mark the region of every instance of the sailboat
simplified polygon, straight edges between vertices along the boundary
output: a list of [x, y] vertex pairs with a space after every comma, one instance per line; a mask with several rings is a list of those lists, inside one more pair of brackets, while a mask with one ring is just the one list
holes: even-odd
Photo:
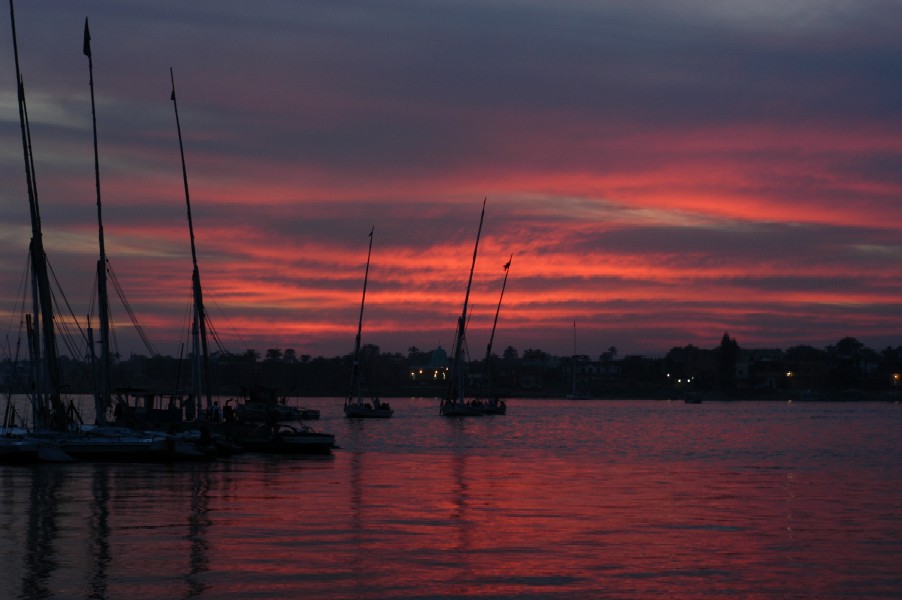
[[65, 431], [70, 423], [65, 406], [61, 397], [62, 382], [55, 338], [52, 300], [46, 255], [44, 251], [37, 188], [23, 79], [20, 69], [13, 4], [10, 0], [10, 10], [18, 92], [18, 108], [25, 163], [26, 185], [31, 218], [32, 236], [29, 247], [31, 268], [32, 314], [26, 314], [28, 348], [32, 366], [34, 382], [31, 400], [34, 426], [38, 429], [45, 430]]
[[[38, 461], [40, 447], [37, 441], [28, 437], [28, 430], [16, 426], [16, 413], [15, 406], [12, 400], [12, 392], [8, 392], [7, 395], [2, 427], [0, 431], [0, 465], [11, 464], [26, 464]], [[18, 362], [20, 345], [18, 343], [14, 365]]]
[[34, 463], [39, 461], [40, 457], [40, 443], [35, 439], [30, 437], [24, 432], [18, 432], [10, 431], [0, 436], [0, 465], [18, 465]]
[[[206, 429], [247, 450], [276, 453], [328, 453], [335, 445], [335, 436], [329, 433], [317, 432], [310, 427], [287, 425], [274, 418], [267, 418], [264, 423], [246, 422], [202, 423]], [[196, 251], [185, 156], [176, 98], [173, 71], [170, 67], [172, 89], [170, 98], [173, 103], [178, 135], [193, 266], [193, 313], [192, 336], [194, 355], [193, 382], [194, 391], [193, 398], [197, 401], [205, 397], [205, 411], [200, 415], [219, 407], [212, 399], [210, 380], [209, 357], [206, 333], [207, 329], [201, 284]]]
[[464, 351], [468, 304], [478, 250], [479, 241], [484, 218], [486, 201], [484, 200], [472, 260], [467, 289], [461, 314], [458, 318], [458, 323], [449, 378], [449, 383], [446, 395], [442, 398], [440, 406], [440, 416], [484, 416], [483, 403], [478, 400], [466, 400], [465, 391], [465, 368]]
[[360, 356], [361, 339], [363, 315], [372, 247], [374, 226], [369, 234], [370, 241], [367, 258], [360, 311], [353, 360], [353, 367], [350, 391], [345, 401], [344, 408], [345, 416], [349, 418], [390, 418], [394, 412], [389, 403], [385, 403], [374, 397], [370, 402], [365, 402], [362, 397], [361, 389]]
[[578, 399], [582, 400], [591, 398], [592, 397], [584, 393], [578, 392], [577, 387], [577, 371], [576, 367], [578, 356], [576, 353], [576, 322], [574, 319], [573, 326], [573, 353], [571, 359], [572, 383], [572, 390], [570, 394], [567, 394], [567, 399]]
[[[106, 427], [104, 415], [108, 400], [108, 367], [109, 363], [108, 326], [105, 281], [106, 258], [103, 243], [102, 223], [100, 229], [100, 258], [97, 265], [100, 284], [102, 323], [102, 353], [105, 364], [101, 366], [100, 385], [96, 394], [98, 427], [84, 427], [71, 401], [66, 405], [61, 399], [62, 383], [54, 326], [54, 317], [47, 259], [44, 253], [31, 139], [23, 84], [19, 64], [12, 0], [10, 6], [18, 86], [18, 99], [32, 227], [31, 255], [33, 314], [26, 316], [29, 350], [33, 368], [34, 390], [32, 394], [33, 428], [27, 437], [38, 444], [40, 458], [57, 461], [79, 459], [122, 460], [165, 460], [177, 456], [175, 442], [162, 435], [148, 434], [125, 428]], [[88, 56], [91, 75], [92, 111], [94, 107], [93, 74], [90, 47], [90, 37], [86, 19], [84, 52]], [[99, 174], [97, 166], [96, 123], [95, 118], [95, 171], [97, 175], [98, 217], [101, 224]]]
[[173, 71], [170, 67], [172, 89], [170, 98], [173, 103], [179, 143], [190, 243], [193, 267], [192, 278], [192, 295], [193, 299], [192, 308], [192, 345], [193, 355], [192, 382], [193, 394], [189, 400], [197, 403], [204, 402], [204, 410], [195, 412], [201, 417], [214, 409], [210, 384], [209, 353], [208, 349], [206, 316], [196, 250], [186, 164], [175, 91]]
[[99, 255], [97, 263], [97, 299], [100, 330], [100, 356], [96, 357], [92, 328], [88, 325], [88, 337], [90, 352], [95, 368], [95, 403], [96, 423], [93, 428], [83, 428], [57, 439], [60, 449], [75, 459], [127, 461], [160, 461], [201, 458], [200, 454], [190, 447], [164, 433], [147, 432], [130, 427], [111, 425], [107, 420], [106, 409], [112, 405], [111, 388], [110, 313], [107, 279], [109, 265], [106, 254], [102, 214], [101, 192], [93, 70], [93, 61], [88, 19], [85, 18], [83, 53], [88, 57], [89, 75], [89, 85], [91, 96]]
[[493, 376], [491, 365], [492, 347], [501, 305], [512, 260], [512, 255], [504, 267], [505, 274], [493, 324], [491, 335], [487, 346], [485, 362], [485, 384], [488, 392], [488, 396], [483, 406], [484, 414], [502, 415], [506, 414], [506, 402], [498, 397], [497, 390], [495, 389]]
[[93, 59], [88, 18], [85, 22], [83, 52], [88, 59], [91, 100], [99, 256], [97, 264], [97, 294], [100, 331], [100, 358], [95, 355], [92, 329], [88, 326], [88, 337], [91, 355], [94, 360], [96, 377], [95, 405], [96, 427], [82, 431], [82, 435], [64, 440], [60, 443], [66, 452], [76, 458], [94, 458], [106, 460], [168, 460], [205, 458], [206, 456], [181, 440], [164, 433], [143, 431], [131, 427], [113, 426], [107, 422], [106, 409], [112, 405], [111, 382], [112, 355], [110, 349], [110, 310], [107, 278], [109, 266], [106, 254], [102, 214], [101, 190], [93, 68]]

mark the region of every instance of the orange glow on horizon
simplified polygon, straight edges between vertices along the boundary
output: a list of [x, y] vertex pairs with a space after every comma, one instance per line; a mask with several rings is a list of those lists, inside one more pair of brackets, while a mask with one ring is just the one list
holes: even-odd
[[[452, 336], [464, 297], [482, 200], [488, 198], [469, 308], [474, 339], [489, 329], [509, 256], [514, 260], [499, 320], [498, 343], [568, 354], [569, 323], [578, 318], [590, 344], [650, 352], [703, 339], [714, 346], [725, 329], [769, 346], [805, 340], [816, 345], [851, 334], [877, 345], [898, 344], [902, 263], [902, 182], [898, 176], [902, 129], [884, 71], [898, 53], [882, 36], [862, 42], [855, 18], [832, 26], [816, 44], [809, 32], [783, 31], [776, 49], [765, 35], [738, 36], [708, 15], [671, 10], [650, 22], [642, 12], [636, 35], [584, 37], [574, 18], [605, 27], [593, 8], [549, 5], [531, 9], [561, 25], [551, 36], [517, 29], [531, 19], [514, 19], [501, 40], [487, 35], [486, 44], [520, 43], [465, 64], [459, 61], [472, 42], [455, 26], [431, 21], [440, 37], [427, 43], [396, 21], [374, 25], [361, 37], [342, 11], [328, 9], [304, 27], [335, 26], [330, 35], [286, 36], [254, 21], [237, 37], [228, 17], [195, 22], [182, 8], [161, 7], [156, 28], [127, 11], [98, 23], [97, 40], [116, 39], [115, 52], [98, 50], [98, 139], [106, 253], [132, 307], [154, 336], [171, 345], [182, 335], [193, 275], [179, 145], [163, 56], [194, 57], [175, 73], [197, 254], [207, 308], [232, 322], [219, 333], [248, 346], [290, 345], [323, 355], [349, 346], [360, 305], [369, 230], [376, 227], [364, 323], [365, 341], [387, 346], [425, 346]], [[91, 312], [98, 243], [90, 101], [82, 57], [60, 42], [72, 9], [62, 2], [47, 20], [25, 11], [20, 18], [45, 250], [76, 315]], [[14, 90], [7, 80], [2, 198], [5, 310], [13, 310], [31, 234]], [[695, 34], [711, 28], [709, 61], [699, 64]], [[643, 37], [664, 24], [661, 52], [649, 53]], [[603, 9], [622, 16], [636, 17], [624, 4]], [[399, 52], [399, 38], [423, 45]], [[721, 49], [714, 44], [738, 38], [742, 45]], [[117, 329], [126, 329], [122, 312], [114, 312]], [[743, 58], [725, 66], [721, 56]]]

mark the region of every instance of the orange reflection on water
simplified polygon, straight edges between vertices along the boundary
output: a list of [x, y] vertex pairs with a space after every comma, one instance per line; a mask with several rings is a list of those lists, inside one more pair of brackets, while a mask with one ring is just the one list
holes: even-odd
[[900, 416], [891, 404], [845, 410], [842, 405], [706, 403], [696, 406], [663, 402], [518, 402], [507, 417], [465, 421], [439, 419], [432, 401], [397, 400], [398, 418], [382, 423], [347, 423], [325, 409], [323, 427], [337, 433], [345, 449], [315, 460], [246, 455], [202, 465], [44, 465], [33, 469], [3, 468], [2, 524], [8, 543], [0, 543], [0, 574], [16, 584], [20, 597], [237, 598], [290, 597], [341, 598], [508, 598], [667, 597], [680, 598], [893, 597], [899, 592], [898, 531], [899, 448], [894, 436]]

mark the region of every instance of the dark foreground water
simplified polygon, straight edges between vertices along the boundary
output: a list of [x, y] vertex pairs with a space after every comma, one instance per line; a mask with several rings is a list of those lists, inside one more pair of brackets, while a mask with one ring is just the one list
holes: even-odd
[[507, 416], [461, 420], [440, 418], [433, 400], [392, 400], [397, 415], [389, 421], [348, 422], [340, 417], [340, 399], [308, 402], [324, 411], [318, 428], [335, 433], [342, 448], [327, 458], [278, 458], [247, 455], [208, 464], [135, 465], [89, 464], [0, 467], [0, 598], [216, 599], [459, 598], [902, 598], [902, 404], [610, 402], [511, 400]]

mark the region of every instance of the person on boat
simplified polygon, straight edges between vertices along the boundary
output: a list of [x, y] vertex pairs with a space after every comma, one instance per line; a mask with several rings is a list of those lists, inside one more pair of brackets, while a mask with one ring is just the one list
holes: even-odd
[[221, 422], [223, 416], [221, 408], [218, 401], [214, 401], [214, 402], [211, 408], [211, 421], [215, 423]]
[[195, 400], [193, 394], [189, 394], [187, 398], [184, 403], [185, 411], [185, 417], [186, 421], [194, 421], [196, 417], [196, 411]]
[[223, 409], [223, 420], [227, 423], [234, 422], [235, 418], [234, 410], [230, 403], [232, 402], [232, 399], [227, 400]]

